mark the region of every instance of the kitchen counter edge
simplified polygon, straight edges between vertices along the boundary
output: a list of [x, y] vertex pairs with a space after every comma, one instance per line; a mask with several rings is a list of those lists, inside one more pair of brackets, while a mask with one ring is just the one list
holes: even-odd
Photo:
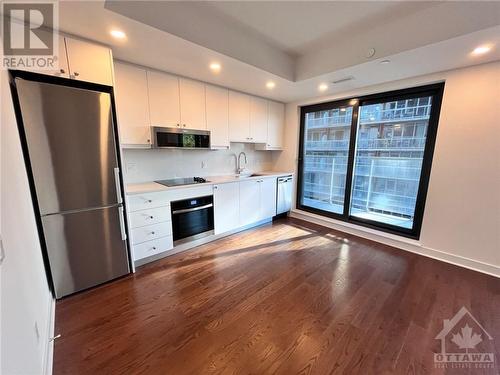
[[131, 195], [147, 193], [166, 191], [177, 189], [188, 188], [196, 186], [202, 186], [236, 182], [241, 181], [254, 180], [262, 178], [278, 177], [294, 175], [294, 172], [283, 172], [266, 171], [262, 172], [256, 172], [260, 176], [248, 177], [244, 177], [242, 178], [231, 175], [221, 176], [211, 176], [203, 177], [210, 180], [202, 184], [196, 184], [168, 187], [155, 182], [154, 181], [141, 183], [131, 183], [125, 185], [125, 190], [127, 195]]

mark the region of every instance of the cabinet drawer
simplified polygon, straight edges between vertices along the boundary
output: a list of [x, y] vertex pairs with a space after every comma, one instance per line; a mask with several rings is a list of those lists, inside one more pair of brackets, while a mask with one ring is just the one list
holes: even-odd
[[173, 248], [173, 240], [172, 236], [168, 236], [145, 242], [133, 246], [134, 260], [138, 260], [147, 257], [169, 250]]
[[171, 218], [170, 206], [166, 207], [162, 207], [132, 212], [129, 215], [131, 228], [136, 228], [144, 226], [149, 225], [155, 224], [167, 221], [170, 222]]
[[172, 233], [172, 227], [171, 222], [162, 222], [162, 223], [136, 228], [131, 230], [132, 243], [135, 245], [144, 242], [171, 235]]
[[154, 193], [148, 193], [133, 195], [128, 196], [128, 208], [130, 212], [147, 209], [160, 207], [169, 205], [169, 201], [168, 196], [165, 192], [158, 192]]

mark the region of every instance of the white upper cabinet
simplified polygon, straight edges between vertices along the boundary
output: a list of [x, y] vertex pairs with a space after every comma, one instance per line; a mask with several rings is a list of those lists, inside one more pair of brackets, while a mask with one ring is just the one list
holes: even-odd
[[151, 125], [154, 126], [175, 127], [179, 127], [181, 122], [180, 117], [179, 79], [178, 77], [169, 74], [150, 71], [148, 71], [147, 76], [148, 86], [150, 115]]
[[[37, 73], [51, 75], [65, 78], [69, 78], [112, 86], [113, 84], [112, 55], [110, 49], [101, 45], [75, 39], [58, 35], [57, 42], [57, 68], [48, 70], [30, 69], [26, 69]], [[48, 33], [53, 31], [43, 30], [39, 30], [40, 33]]]
[[249, 95], [229, 90], [229, 140], [232, 142], [250, 142], [250, 135], [249, 131], [250, 119], [250, 97]]
[[[33, 71], [37, 73], [56, 76], [59, 77], [69, 78], [69, 71], [68, 62], [66, 54], [65, 38], [60, 34], [57, 39], [58, 44], [56, 45], [57, 51], [57, 60], [54, 69], [44, 70], [40, 70], [20, 67], [19, 70], [24, 70]], [[36, 34], [48, 34], [54, 32], [53, 30], [42, 29], [38, 29]], [[51, 38], [52, 36], [46, 36]]]
[[66, 37], [65, 40], [70, 73], [70, 77], [75, 79], [112, 86], [113, 84], [112, 57], [110, 48], [99, 45], [71, 38]]
[[115, 78], [115, 91], [117, 118], [120, 131], [120, 138], [122, 145], [134, 147], [149, 147], [151, 143], [151, 138], [148, 100], [147, 71], [127, 64], [115, 62], [114, 66]]
[[268, 101], [264, 99], [256, 97], [251, 97], [250, 102], [250, 126], [249, 130], [250, 138], [250, 142], [255, 143], [266, 143], [267, 139], [268, 115]]
[[284, 132], [285, 110], [285, 104], [276, 102], [269, 101], [269, 110], [268, 125], [267, 144], [268, 148], [282, 149], [283, 145]]
[[201, 82], [183, 78], [180, 78], [180, 102], [181, 124], [183, 128], [206, 130], [207, 126], [206, 121], [205, 86], [205, 84]]
[[209, 85], [206, 85], [205, 89], [206, 91], [206, 118], [207, 128], [211, 133], [210, 137], [211, 141], [211, 148], [229, 148], [229, 137], [228, 114], [228, 90], [223, 88]]

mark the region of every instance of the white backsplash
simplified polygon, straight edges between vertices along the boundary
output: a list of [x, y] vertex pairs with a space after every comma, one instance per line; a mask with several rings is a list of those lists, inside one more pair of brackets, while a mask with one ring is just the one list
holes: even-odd
[[[245, 167], [254, 172], [272, 170], [273, 161], [272, 156], [273, 152], [267, 151], [256, 151], [253, 144], [231, 143], [231, 148], [227, 150], [213, 150], [209, 151], [203, 150], [159, 149], [128, 149], [122, 150], [126, 183], [135, 183], [182, 177], [221, 175], [235, 174], [236, 169], [236, 158], [241, 151], [246, 152], [248, 163]], [[245, 163], [242, 156], [242, 166]]]

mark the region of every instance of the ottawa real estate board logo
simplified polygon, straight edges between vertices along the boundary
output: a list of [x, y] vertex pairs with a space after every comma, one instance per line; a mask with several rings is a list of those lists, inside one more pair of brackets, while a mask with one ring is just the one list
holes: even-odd
[[14, 2], [2, 1], [2, 44], [3, 52], [1, 65], [3, 69], [54, 70], [58, 68], [58, 34], [52, 31], [58, 28], [58, 6], [57, 2]]
[[434, 339], [441, 341], [441, 351], [438, 353], [434, 353], [434, 363], [436, 368], [469, 369], [490, 369], [494, 368], [493, 338], [465, 307], [462, 307], [455, 315], [452, 319], [447, 319], [443, 321], [443, 328]]

